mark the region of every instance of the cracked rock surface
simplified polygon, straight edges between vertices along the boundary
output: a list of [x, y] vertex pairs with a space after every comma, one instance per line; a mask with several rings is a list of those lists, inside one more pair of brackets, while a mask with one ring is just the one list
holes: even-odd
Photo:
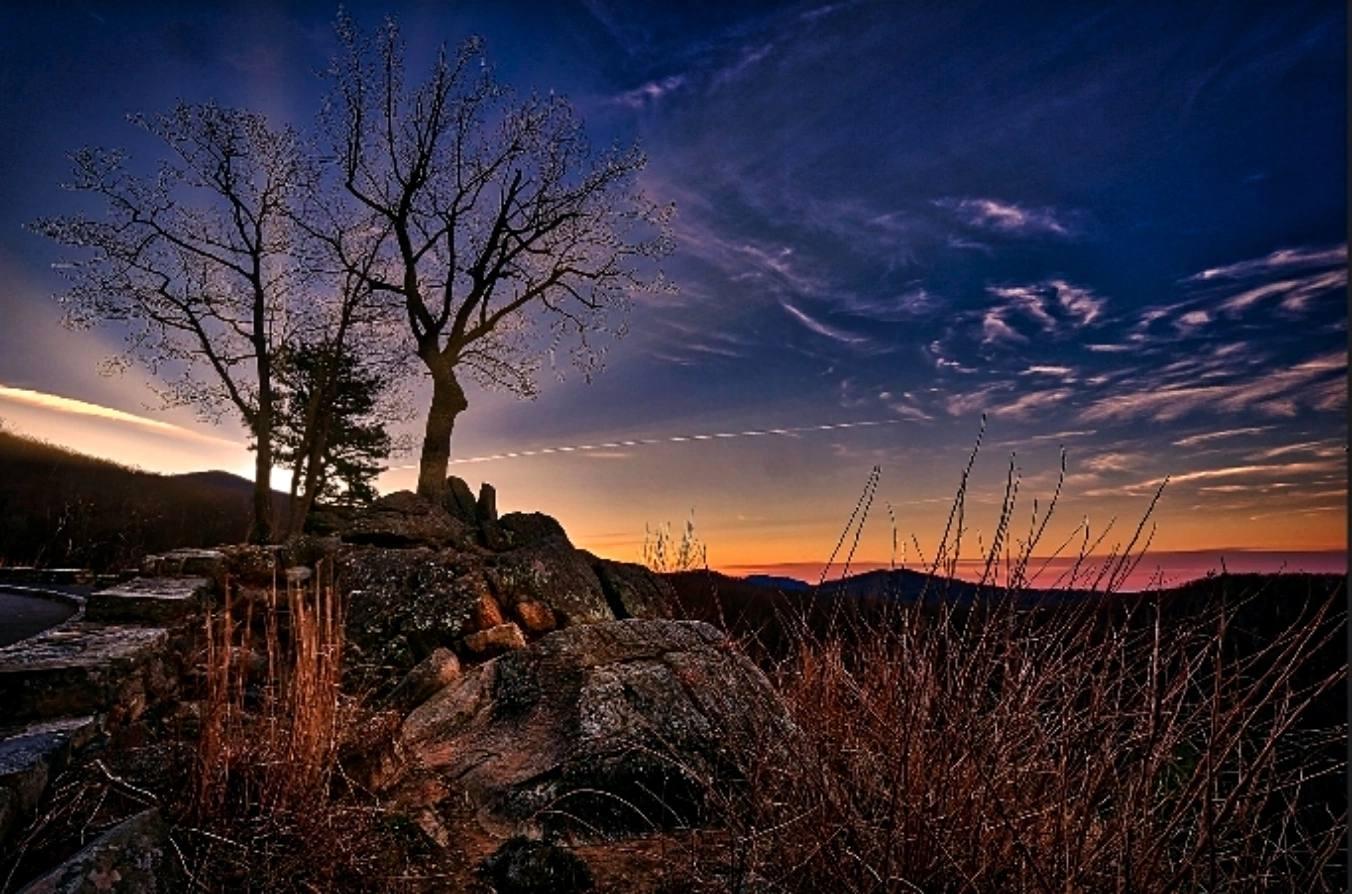
[[[595, 834], [615, 834], [669, 827], [698, 819], [706, 782], [736, 778], [729, 745], [753, 736], [782, 741], [791, 731], [791, 723], [760, 670], [730, 649], [715, 628], [699, 622], [632, 619], [573, 627], [547, 634], [526, 648], [474, 667], [414, 710], [404, 722], [399, 742], [411, 765], [396, 785], [396, 797], [426, 828], [437, 823], [440, 805], [458, 790], [471, 800], [483, 829], [505, 835], [523, 826]], [[572, 817], [587, 817], [584, 829]]]

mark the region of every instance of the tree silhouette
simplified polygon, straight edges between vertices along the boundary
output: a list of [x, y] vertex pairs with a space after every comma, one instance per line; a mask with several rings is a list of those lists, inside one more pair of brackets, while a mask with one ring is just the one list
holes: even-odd
[[277, 458], [291, 466], [293, 473], [289, 518], [289, 533], [300, 533], [315, 502], [320, 498], [345, 506], [363, 505], [376, 497], [372, 483], [394, 446], [379, 416], [383, 397], [392, 380], [377, 366], [363, 362], [340, 342], [331, 340], [297, 345], [282, 357], [280, 380], [284, 393], [279, 409], [277, 432]]
[[592, 155], [573, 107], [558, 95], [517, 100], [491, 76], [480, 41], [466, 41], [452, 58], [443, 47], [425, 81], [411, 90], [405, 83], [404, 44], [392, 20], [371, 37], [360, 34], [350, 19], [340, 15], [337, 29], [342, 47], [329, 72], [332, 90], [326, 110], [327, 129], [334, 143], [335, 174], [364, 222], [316, 232], [347, 269], [360, 272], [371, 289], [399, 307], [412, 348], [434, 387], [422, 443], [417, 491], [435, 499], [444, 496], [453, 424], [469, 403], [460, 377], [466, 372], [481, 384], [533, 397], [542, 357], [553, 359], [567, 340], [572, 362], [589, 377], [603, 358], [593, 336], [605, 332], [624, 333], [622, 314], [635, 291], [662, 286], [653, 262], [670, 251], [669, 209], [649, 202], [635, 185], [645, 157], [634, 148], [614, 148]]
[[260, 114], [208, 104], [180, 104], [167, 114], [151, 118], [133, 115], [131, 121], [161, 140], [170, 151], [151, 175], [137, 175], [120, 152], [87, 147], [72, 154], [74, 177], [68, 188], [101, 200], [104, 216], [71, 215], [38, 220], [33, 229], [84, 253], [79, 259], [60, 266], [72, 284], [62, 298], [70, 325], [112, 322], [125, 329], [127, 356], [141, 361], [166, 381], [159, 391], [167, 404], [193, 405], [203, 417], [216, 419], [233, 410], [251, 433], [255, 458], [252, 540], [264, 542], [273, 536], [270, 481], [274, 418], [274, 365], [295, 318], [289, 309], [306, 283], [307, 271], [296, 261], [293, 210], [305, 184], [305, 157], [297, 135], [291, 128], [273, 129]]

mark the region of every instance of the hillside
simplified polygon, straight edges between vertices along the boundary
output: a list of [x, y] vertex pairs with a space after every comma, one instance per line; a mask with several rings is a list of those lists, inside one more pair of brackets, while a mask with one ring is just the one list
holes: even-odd
[[[249, 529], [251, 482], [220, 470], [169, 476], [141, 471], [9, 432], [0, 431], [0, 562], [11, 564], [71, 565], [103, 570], [135, 562], [144, 554], [184, 546], [201, 546], [242, 540]], [[286, 495], [275, 492], [274, 506], [279, 515], [286, 511]]]

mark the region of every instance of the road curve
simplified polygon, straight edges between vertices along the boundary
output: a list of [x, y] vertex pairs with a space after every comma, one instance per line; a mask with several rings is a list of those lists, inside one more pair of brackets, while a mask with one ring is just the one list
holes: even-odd
[[35, 596], [0, 585], [0, 647], [37, 634], [66, 620], [77, 611], [76, 605], [55, 599]]

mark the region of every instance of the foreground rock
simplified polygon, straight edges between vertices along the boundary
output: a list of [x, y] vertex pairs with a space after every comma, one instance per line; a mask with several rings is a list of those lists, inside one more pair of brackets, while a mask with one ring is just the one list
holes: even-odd
[[125, 894], [147, 894], [185, 890], [186, 879], [178, 882], [172, 864], [165, 826], [157, 810], [152, 809], [133, 816], [108, 830], [64, 863], [22, 889], [22, 894], [93, 894], [97, 892], [121, 892]]
[[593, 890], [593, 880], [585, 862], [568, 849], [553, 844], [518, 836], [503, 843], [480, 867], [480, 873], [491, 881], [495, 894], [576, 894]]
[[439, 648], [459, 648], [464, 635], [475, 632], [485, 599], [494, 599], [477, 556], [450, 550], [349, 547], [340, 554], [337, 571], [341, 588], [348, 594], [347, 632], [351, 664], [365, 667], [373, 674], [401, 676]]
[[178, 682], [170, 665], [170, 635], [164, 628], [111, 625], [85, 621], [71, 621], [36, 636], [0, 649], [0, 700], [5, 721], [14, 722], [89, 714], [105, 714], [113, 724], [137, 718], [151, 703], [168, 700], [176, 693]]
[[510, 610], [519, 603], [528, 602], [549, 606], [561, 627], [615, 620], [616, 616], [607, 599], [600, 580], [583, 553], [564, 542], [553, 539], [544, 539], [495, 556], [486, 573], [487, 578], [502, 606]]
[[676, 617], [677, 595], [670, 583], [639, 564], [600, 559], [588, 553], [583, 553], [589, 558], [612, 610], [618, 618], [635, 618], [668, 619]]
[[[512, 652], [470, 670], [413, 711], [404, 721], [399, 744], [411, 762], [394, 797], [434, 839], [447, 836], [437, 825], [462, 797], [470, 799], [480, 825], [492, 834], [504, 836], [534, 826], [550, 831], [621, 833], [667, 827], [698, 820], [707, 785], [737, 777], [730, 746], [762, 741], [782, 742], [792, 729], [786, 713], [758, 668], [728, 649], [715, 628], [699, 622], [627, 620], [574, 627], [548, 634], [522, 651]], [[571, 818], [585, 817], [585, 827]]]
[[407, 491], [399, 491], [381, 498], [351, 522], [342, 535], [346, 542], [391, 547], [430, 546], [453, 546], [467, 549], [475, 542], [476, 534], [470, 523], [454, 516], [443, 507]]

